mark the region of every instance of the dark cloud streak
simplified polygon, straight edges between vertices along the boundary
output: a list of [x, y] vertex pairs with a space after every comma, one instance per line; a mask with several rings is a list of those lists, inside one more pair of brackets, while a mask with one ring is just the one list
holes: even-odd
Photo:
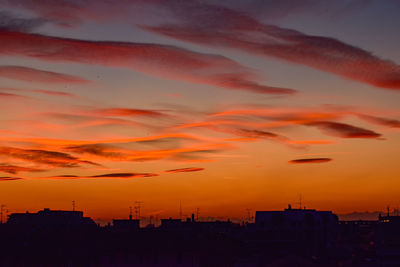
[[313, 122], [305, 125], [316, 127], [320, 129], [329, 135], [332, 135], [344, 138], [380, 138], [381, 134], [375, 132], [370, 130], [358, 127], [343, 123], [327, 121], [321, 121], [317, 122]]
[[77, 167], [81, 164], [88, 164], [90, 165], [99, 166], [99, 164], [89, 161], [79, 159], [66, 153], [52, 151], [33, 149], [24, 149], [9, 147], [0, 147], [0, 155], [6, 156], [12, 158], [20, 159], [25, 161], [57, 167], [69, 168], [73, 167]]
[[184, 168], [174, 169], [163, 171], [167, 173], [171, 173], [188, 172], [192, 172], [203, 171], [204, 169], [205, 168], [193, 167], [186, 167], [188, 168]]
[[330, 158], [308, 158], [306, 159], [297, 159], [289, 161], [289, 163], [294, 164], [301, 164], [318, 163], [325, 163], [333, 160]]

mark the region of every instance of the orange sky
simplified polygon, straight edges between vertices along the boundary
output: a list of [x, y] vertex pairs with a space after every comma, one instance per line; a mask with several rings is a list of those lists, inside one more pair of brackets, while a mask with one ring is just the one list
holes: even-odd
[[[189, 215], [199, 208], [201, 217], [246, 218], [247, 211], [281, 209], [291, 203], [296, 206], [301, 194], [304, 206], [341, 213], [383, 210], [388, 205], [394, 208], [400, 206], [399, 158], [400, 146], [400, 113], [399, 106], [400, 74], [397, 27], [399, 6], [393, 2], [384, 3], [376, 1], [360, 4], [357, 10], [343, 1], [319, 4], [285, 2], [280, 6], [265, 6], [255, 1], [186, 1], [117, 1], [111, 7], [107, 1], [67, 2], [63, 5], [19, 0], [0, 3], [0, 121], [0, 200], [10, 212], [36, 211], [43, 208], [70, 209], [74, 200], [78, 208], [93, 218], [107, 220], [126, 216], [136, 200], [142, 202], [141, 216], [177, 217], [181, 202], [184, 215]], [[385, 39], [384, 43], [375, 43], [376, 38]]]

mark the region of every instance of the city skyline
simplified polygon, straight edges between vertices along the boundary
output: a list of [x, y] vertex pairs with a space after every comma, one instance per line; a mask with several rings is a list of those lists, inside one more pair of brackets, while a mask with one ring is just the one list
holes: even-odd
[[241, 218], [246, 216], [246, 210], [279, 210], [291, 203], [296, 208], [300, 193], [305, 207], [345, 214], [384, 211], [388, 205], [394, 209], [400, 206], [399, 154], [400, 150], [400, 62], [398, 26], [400, 5], [397, 1], [359, 0], [322, 1], [208, 0], [166, 1], [158, 0], [74, 1], [50, 2], [43, 0], [0, 0], [0, 202], [15, 213], [45, 208], [71, 209], [72, 201], [91, 218], [106, 220], [126, 217], [136, 201], [143, 201], [143, 216], [177, 217], [182, 211], [191, 215], [198, 207], [202, 215], [212, 217]]

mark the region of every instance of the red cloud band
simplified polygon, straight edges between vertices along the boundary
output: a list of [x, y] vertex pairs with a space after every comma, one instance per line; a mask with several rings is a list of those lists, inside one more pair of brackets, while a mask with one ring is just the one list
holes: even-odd
[[180, 24], [156, 26], [142, 26], [146, 30], [177, 39], [210, 46], [239, 49], [246, 52], [280, 59], [336, 74], [340, 76], [382, 88], [400, 90], [400, 66], [388, 60], [381, 59], [362, 49], [328, 37], [308, 35], [297, 31], [272, 25], [265, 25], [246, 13], [221, 6], [188, 1], [192, 4], [159, 4], [165, 8], [170, 9], [174, 16], [181, 20]]
[[33, 68], [18, 66], [0, 66], [0, 77], [4, 77], [6, 78], [26, 81], [30, 82], [51, 83], [89, 83], [90, 81], [79, 77], [60, 73], [41, 70]]
[[198, 53], [172, 46], [140, 43], [93, 41], [88, 41], [73, 39], [52, 37], [43, 35], [0, 30], [0, 54], [30, 57], [50, 61], [72, 62], [129, 68], [137, 71], [171, 79], [216, 86], [228, 89], [237, 89], [269, 94], [290, 94], [296, 92], [292, 89], [272, 87], [259, 84], [252, 73], [247, 69], [236, 62], [224, 57], [210, 54]]

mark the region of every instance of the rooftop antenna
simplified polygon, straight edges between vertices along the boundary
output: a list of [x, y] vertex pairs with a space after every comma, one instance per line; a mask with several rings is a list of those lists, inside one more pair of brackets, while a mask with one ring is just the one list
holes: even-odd
[[75, 206], [75, 202], [73, 199], [72, 204], [72, 211], [75, 211], [75, 207], [77, 206]]
[[180, 200], [180, 213], [179, 211], [180, 220], [182, 220], [182, 204]]
[[247, 221], [250, 222], [252, 221], [251, 214], [251, 209], [249, 208], [246, 209], [247, 213]]
[[299, 200], [298, 205], [299, 203], [299, 209], [302, 209], [302, 194], [299, 195]]
[[130, 206], [129, 209], [130, 210], [129, 215], [129, 220], [132, 220], [132, 206]]
[[0, 207], [0, 223], [3, 224], [3, 214], [4, 208], [7, 207], [3, 204], [1, 204]]
[[144, 202], [139, 201], [135, 201], [135, 208], [134, 206], [135, 212], [135, 219], [139, 219], [140, 221], [140, 214], [141, 204]]

